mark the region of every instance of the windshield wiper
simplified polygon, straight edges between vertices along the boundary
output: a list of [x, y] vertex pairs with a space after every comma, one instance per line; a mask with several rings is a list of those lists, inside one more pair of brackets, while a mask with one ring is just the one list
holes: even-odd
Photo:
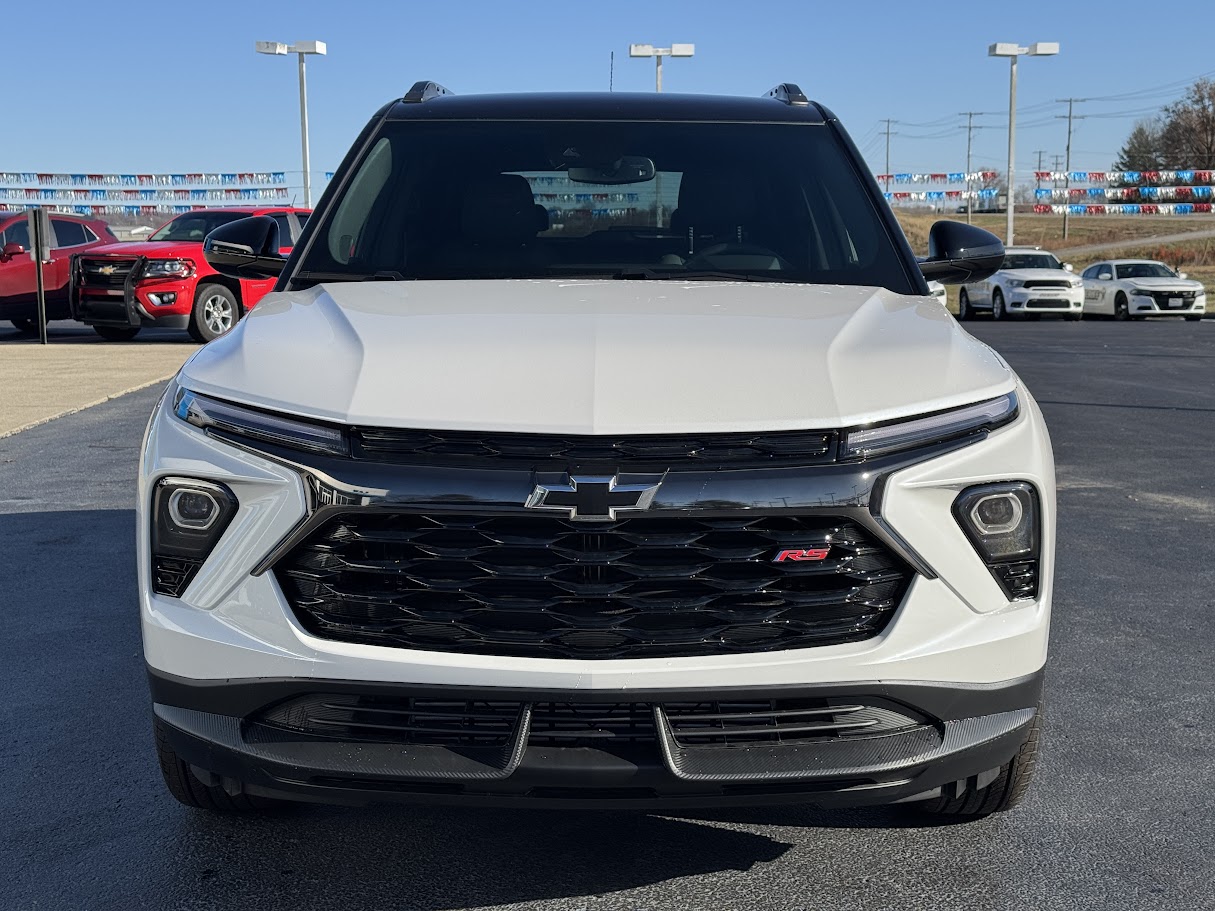
[[415, 280], [411, 277], [407, 277], [398, 272], [391, 270], [381, 270], [373, 273], [367, 272], [330, 272], [308, 271], [299, 272], [294, 275], [293, 279], [321, 282], [350, 281], [400, 281]]
[[795, 279], [755, 273], [715, 271], [660, 271], [642, 268], [644, 269], [625, 270], [615, 273], [610, 277], [619, 280], [663, 280], [708, 281], [765, 282], [789, 282]]

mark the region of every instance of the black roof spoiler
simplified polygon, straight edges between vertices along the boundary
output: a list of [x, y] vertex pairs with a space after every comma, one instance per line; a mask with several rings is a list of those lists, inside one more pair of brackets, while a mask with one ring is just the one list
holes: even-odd
[[796, 84], [790, 83], [782, 83], [766, 93], [766, 97], [770, 97], [789, 105], [809, 105], [809, 100], [807, 97]]
[[435, 82], [422, 80], [415, 83], [401, 100], [406, 103], [422, 103], [439, 96], [455, 94], [447, 88]]

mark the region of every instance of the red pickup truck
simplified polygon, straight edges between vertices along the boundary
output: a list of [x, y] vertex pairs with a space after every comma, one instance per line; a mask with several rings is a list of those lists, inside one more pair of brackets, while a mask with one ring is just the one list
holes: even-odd
[[268, 215], [278, 221], [281, 252], [289, 254], [311, 210], [286, 207], [244, 207], [193, 211], [178, 216], [153, 233], [146, 242], [121, 243], [95, 248], [73, 258], [69, 299], [73, 317], [88, 325], [108, 341], [130, 340], [145, 326], [187, 329], [194, 339], [204, 343], [226, 332], [273, 287], [274, 279], [254, 280], [228, 278], [212, 270], [203, 256], [202, 245], [205, 236], [216, 227], [252, 215]]

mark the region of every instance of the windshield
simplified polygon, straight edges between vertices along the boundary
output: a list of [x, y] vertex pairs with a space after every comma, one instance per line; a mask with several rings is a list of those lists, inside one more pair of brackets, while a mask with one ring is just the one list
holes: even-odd
[[884, 286], [903, 294], [917, 293], [875, 205], [831, 129], [818, 124], [507, 121], [397, 122], [386, 124], [327, 213], [292, 278], [293, 288], [324, 280], [371, 278], [390, 279], [594, 278], [785, 281]]
[[1006, 254], [1002, 267], [1003, 270], [1020, 269], [1061, 269], [1062, 267], [1058, 259], [1051, 254], [1035, 252], [1036, 253], [1014, 253]]
[[1172, 270], [1160, 263], [1129, 263], [1116, 265], [1117, 279], [1150, 278], [1158, 277], [1165, 278], [1177, 278], [1176, 274]]
[[150, 236], [149, 241], [194, 241], [201, 243], [207, 234], [217, 227], [248, 216], [247, 212], [201, 211], [184, 214], [172, 220]]

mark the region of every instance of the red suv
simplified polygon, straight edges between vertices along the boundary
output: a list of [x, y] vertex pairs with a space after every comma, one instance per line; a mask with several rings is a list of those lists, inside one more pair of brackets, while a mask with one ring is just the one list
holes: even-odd
[[287, 255], [300, 233], [311, 210], [292, 208], [245, 207], [195, 211], [179, 215], [152, 234], [146, 242], [124, 243], [101, 247], [73, 258], [70, 298], [73, 318], [93, 327], [105, 340], [130, 340], [145, 326], [187, 329], [195, 340], [206, 343], [231, 329], [244, 313], [273, 287], [274, 279], [252, 280], [224, 277], [210, 267], [203, 256], [202, 242], [207, 234], [218, 226], [252, 215], [267, 215], [278, 221], [281, 252]]
[[[27, 253], [30, 246], [27, 215], [23, 213], [0, 213], [0, 319], [8, 319], [20, 332], [32, 334], [37, 332], [36, 276], [34, 263]], [[65, 215], [52, 214], [50, 218], [54, 240], [50, 263], [44, 266], [44, 277], [47, 320], [71, 319], [68, 300], [70, 259], [73, 254], [112, 243], [117, 240], [104, 222]]]

